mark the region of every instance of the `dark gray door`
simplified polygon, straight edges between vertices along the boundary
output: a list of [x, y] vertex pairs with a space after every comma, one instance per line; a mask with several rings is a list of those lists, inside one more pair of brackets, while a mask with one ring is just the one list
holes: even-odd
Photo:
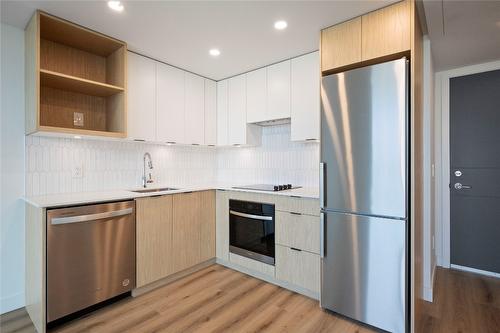
[[450, 79], [450, 155], [451, 173], [450, 178], [451, 202], [451, 264], [459, 265], [486, 271], [500, 273], [500, 70], [454, 78]]

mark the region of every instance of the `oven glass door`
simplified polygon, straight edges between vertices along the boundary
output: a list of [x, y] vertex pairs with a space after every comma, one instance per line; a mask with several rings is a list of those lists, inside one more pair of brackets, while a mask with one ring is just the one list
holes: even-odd
[[236, 211], [230, 210], [230, 251], [241, 255], [265, 262], [270, 264], [274, 264], [275, 251], [274, 216], [262, 216], [243, 213]]

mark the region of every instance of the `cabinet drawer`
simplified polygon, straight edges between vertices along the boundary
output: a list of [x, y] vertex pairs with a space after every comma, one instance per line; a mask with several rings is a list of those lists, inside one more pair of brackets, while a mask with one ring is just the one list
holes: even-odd
[[276, 278], [283, 281], [319, 294], [320, 284], [320, 259], [319, 255], [303, 251], [298, 251], [288, 247], [276, 245]]
[[320, 212], [319, 199], [306, 198], [296, 197], [290, 197], [277, 195], [276, 197], [275, 204], [276, 210], [281, 211], [288, 212], [292, 212], [310, 215], [319, 216]]
[[292, 247], [319, 254], [320, 246], [320, 222], [319, 217], [307, 215], [299, 215], [288, 212], [283, 212], [277, 211], [276, 214], [275, 235], [277, 244]]
[[266, 275], [270, 277], [275, 277], [275, 266], [263, 263], [259, 261], [244, 257], [233, 253], [229, 253], [229, 260], [231, 263], [256, 272]]

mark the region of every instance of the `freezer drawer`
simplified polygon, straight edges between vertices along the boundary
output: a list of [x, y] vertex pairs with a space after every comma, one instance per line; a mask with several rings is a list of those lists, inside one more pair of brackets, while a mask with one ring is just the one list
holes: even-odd
[[47, 214], [47, 321], [50, 322], [113, 297], [129, 291], [135, 287], [135, 206], [133, 201], [122, 202], [49, 210]]
[[354, 319], [391, 332], [405, 332], [407, 321], [407, 286], [406, 221], [337, 213], [324, 213], [324, 220], [325, 250], [321, 265], [321, 307], [328, 309]]

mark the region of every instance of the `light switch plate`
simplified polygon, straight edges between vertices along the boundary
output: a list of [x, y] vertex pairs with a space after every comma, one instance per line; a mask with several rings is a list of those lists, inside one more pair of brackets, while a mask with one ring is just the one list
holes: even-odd
[[79, 112], [74, 112], [74, 126], [83, 127], [84, 125], [84, 114]]

